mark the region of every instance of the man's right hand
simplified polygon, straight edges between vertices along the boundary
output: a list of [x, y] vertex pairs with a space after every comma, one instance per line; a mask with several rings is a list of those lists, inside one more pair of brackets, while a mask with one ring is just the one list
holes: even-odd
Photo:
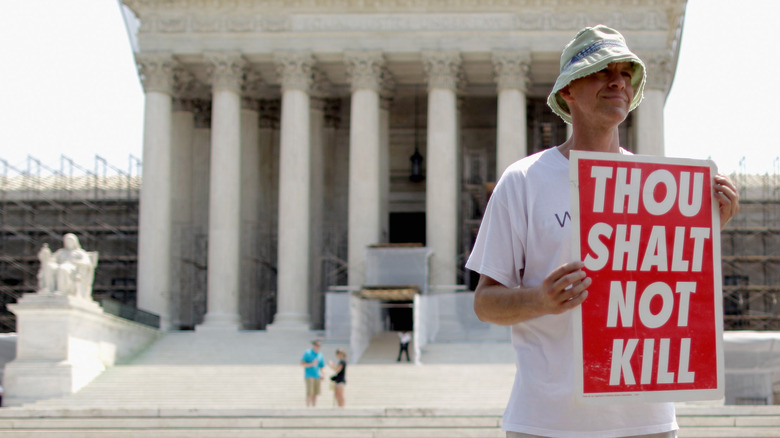
[[545, 314], [559, 314], [571, 309], [581, 304], [587, 297], [588, 293], [587, 288], [592, 281], [581, 268], [585, 267], [583, 262], [578, 261], [565, 264], [557, 268], [548, 275], [540, 286], [540, 298], [541, 306]]
[[552, 271], [539, 286], [510, 288], [485, 275], [481, 275], [475, 293], [474, 310], [481, 321], [502, 325], [509, 325], [550, 314], [559, 314], [572, 309], [581, 304], [587, 297], [587, 288], [593, 281], [583, 272], [584, 262], [578, 261], [564, 264]]

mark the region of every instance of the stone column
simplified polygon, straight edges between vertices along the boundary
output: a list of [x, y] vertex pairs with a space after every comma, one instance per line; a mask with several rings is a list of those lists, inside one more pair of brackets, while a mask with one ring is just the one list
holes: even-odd
[[664, 135], [664, 109], [667, 92], [671, 83], [672, 74], [667, 55], [663, 54], [640, 54], [647, 67], [647, 80], [644, 91], [644, 99], [634, 112], [636, 147], [635, 153], [640, 154], [660, 156], [665, 156]]
[[389, 242], [389, 222], [390, 178], [390, 109], [392, 102], [387, 92], [380, 99], [380, 172], [379, 176], [380, 180], [380, 233], [382, 242]]
[[345, 52], [348, 76], [351, 82], [350, 136], [348, 234], [348, 277], [350, 286], [361, 287], [365, 282], [365, 254], [367, 246], [382, 242], [381, 225], [381, 179], [380, 96], [382, 73], [384, 62], [381, 52]]
[[[260, 187], [258, 191], [260, 208], [259, 213], [258, 241], [254, 242], [258, 259], [253, 274], [257, 288], [252, 292], [255, 301], [263, 310], [268, 300], [275, 299], [276, 293], [277, 276], [276, 271], [278, 250], [277, 245], [278, 196], [279, 166], [279, 137], [280, 101], [276, 99], [268, 100], [259, 100], [259, 166], [258, 171]], [[268, 315], [264, 313], [256, 313], [258, 328], [265, 329], [272, 321], [273, 315]]]
[[260, 166], [259, 170], [260, 178], [260, 206], [261, 234], [264, 240], [261, 246], [266, 249], [261, 255], [275, 266], [277, 254], [276, 247], [276, 239], [270, 238], [277, 235], [278, 205], [279, 155], [280, 100], [261, 100], [259, 108], [259, 133], [260, 155], [259, 160]]
[[527, 143], [526, 95], [530, 60], [530, 53], [523, 52], [495, 51], [492, 55], [498, 94], [496, 178], [497, 180], [509, 165], [528, 154]]
[[432, 287], [455, 285], [457, 280], [457, 234], [460, 181], [459, 167], [457, 98], [456, 94], [462, 75], [460, 54], [456, 52], [423, 52], [424, 67], [428, 82], [428, 106], [426, 192], [426, 234], [427, 246], [432, 248], [430, 283]]
[[261, 205], [261, 174], [259, 128], [259, 105], [257, 100], [246, 98], [242, 100], [241, 117], [241, 169], [240, 173], [241, 215], [241, 246], [240, 259], [241, 267], [239, 300], [241, 321], [244, 328], [255, 328], [257, 301], [259, 292], [256, 284], [257, 260], [261, 258], [257, 250], [259, 246], [259, 229]]
[[277, 312], [273, 322], [267, 329], [309, 329], [310, 317], [308, 309], [309, 271], [311, 168], [310, 119], [310, 90], [313, 80], [314, 57], [309, 53], [276, 53], [275, 59], [282, 84], [280, 151], [279, 212], [278, 229], [278, 261]]
[[171, 210], [171, 156], [172, 96], [175, 60], [169, 54], [138, 54], [136, 60], [145, 92], [145, 105], [143, 159], [143, 184], [140, 196], [138, 257], [137, 304], [139, 308], [160, 315], [161, 329], [166, 330], [170, 328], [171, 234], [172, 221]]
[[240, 212], [241, 162], [241, 88], [246, 61], [237, 53], [207, 53], [206, 58], [210, 65], [210, 74], [212, 82], [212, 114], [210, 175], [207, 311], [202, 324], [196, 329], [223, 329], [236, 330], [240, 328], [239, 308], [241, 220]]
[[194, 121], [193, 105], [191, 101], [178, 98], [173, 101], [172, 124], [172, 177], [171, 181], [172, 209], [171, 270], [171, 327], [181, 327], [181, 309], [182, 297], [186, 282], [183, 278], [181, 266], [182, 258], [186, 258], [188, 254], [185, 242], [191, 239], [190, 235], [193, 223], [193, 155]]

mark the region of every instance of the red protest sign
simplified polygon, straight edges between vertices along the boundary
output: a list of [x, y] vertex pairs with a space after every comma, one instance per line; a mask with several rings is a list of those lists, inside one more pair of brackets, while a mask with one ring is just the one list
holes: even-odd
[[644, 401], [675, 401], [717, 399], [723, 398], [722, 304], [719, 215], [711, 184], [716, 169], [709, 161], [573, 151], [571, 155], [572, 211], [575, 259], [584, 260], [586, 273], [593, 280], [587, 300], [575, 311], [575, 379], [582, 397], [591, 401], [620, 397]]

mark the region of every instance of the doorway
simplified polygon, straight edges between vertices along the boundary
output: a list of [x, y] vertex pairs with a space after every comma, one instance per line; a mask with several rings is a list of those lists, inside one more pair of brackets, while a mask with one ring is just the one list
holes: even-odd
[[389, 243], [418, 243], [425, 247], [426, 239], [426, 231], [425, 212], [397, 212], [389, 214]]

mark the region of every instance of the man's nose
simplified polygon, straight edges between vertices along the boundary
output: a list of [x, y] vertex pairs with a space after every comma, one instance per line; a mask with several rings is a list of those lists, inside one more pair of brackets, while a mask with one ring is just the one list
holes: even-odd
[[626, 85], [627, 79], [621, 72], [613, 72], [611, 76], [610, 75], [610, 79], [609, 86], [618, 89], [625, 89]]

